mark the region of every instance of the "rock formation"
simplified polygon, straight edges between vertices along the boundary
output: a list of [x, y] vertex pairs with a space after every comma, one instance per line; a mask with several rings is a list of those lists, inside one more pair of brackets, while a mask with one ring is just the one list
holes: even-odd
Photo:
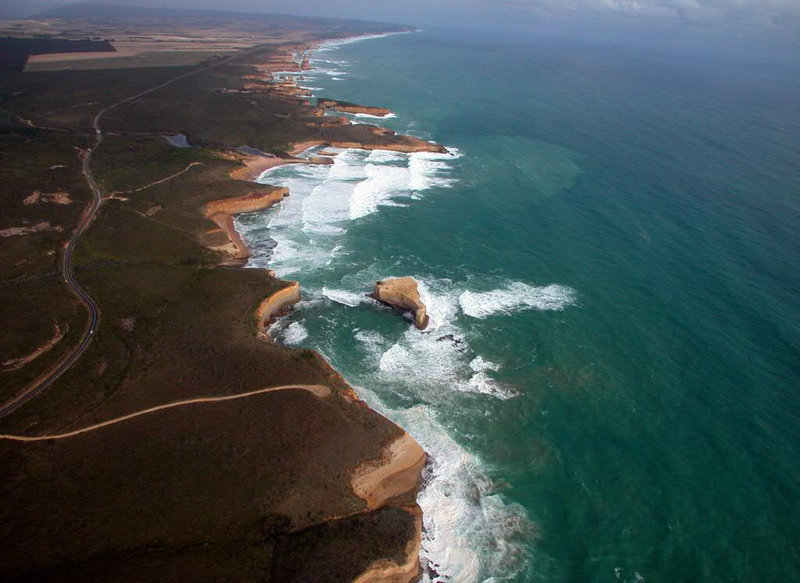
[[266, 187], [259, 191], [252, 192], [245, 196], [214, 200], [207, 202], [204, 208], [204, 213], [206, 217], [213, 218], [213, 216], [220, 213], [231, 214], [237, 214], [262, 210], [270, 207], [284, 198], [288, 195], [288, 188], [282, 187]]
[[388, 279], [376, 282], [374, 290], [373, 297], [381, 302], [397, 309], [411, 311], [413, 314], [416, 327], [421, 330], [426, 328], [429, 322], [429, 318], [425, 305], [420, 299], [417, 282], [411, 277], [401, 277]]
[[367, 106], [330, 99], [324, 99], [320, 98], [317, 102], [317, 107], [324, 109], [328, 109], [355, 114], [360, 113], [378, 116], [382, 117], [390, 114], [391, 112], [388, 108]]
[[287, 312], [291, 306], [300, 301], [301, 298], [299, 282], [293, 281], [287, 286], [276, 291], [264, 299], [258, 307], [256, 314], [257, 320], [262, 328], [266, 328], [274, 322], [275, 318]]
[[239, 233], [235, 230], [234, 221], [234, 215], [247, 212], [251, 212], [268, 208], [285, 198], [289, 193], [287, 188], [281, 187], [268, 187], [244, 196], [216, 200], [208, 202], [203, 209], [203, 214], [215, 222], [218, 226], [227, 236], [229, 242], [216, 249], [226, 252], [231, 257], [231, 261], [235, 264], [241, 263], [249, 257], [249, 249]]

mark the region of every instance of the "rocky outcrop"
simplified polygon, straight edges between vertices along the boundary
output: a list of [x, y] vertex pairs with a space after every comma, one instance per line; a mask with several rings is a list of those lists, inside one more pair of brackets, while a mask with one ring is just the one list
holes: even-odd
[[388, 279], [376, 282], [374, 290], [373, 297], [383, 303], [395, 308], [413, 313], [416, 327], [421, 330], [426, 328], [429, 322], [426, 306], [420, 299], [417, 281], [410, 277]]
[[234, 221], [234, 215], [247, 212], [251, 212], [268, 208], [280, 201], [289, 194], [288, 189], [273, 187], [266, 190], [251, 193], [245, 196], [217, 200], [208, 202], [203, 209], [203, 214], [214, 222], [227, 234], [229, 243], [216, 249], [229, 254], [234, 263], [241, 262], [249, 256], [249, 249], [239, 233], [235, 230]]
[[300, 287], [298, 282], [294, 281], [287, 286], [278, 290], [263, 300], [259, 306], [256, 313], [258, 320], [262, 326], [269, 326], [274, 319], [279, 316], [291, 306], [301, 300]]
[[208, 218], [218, 213], [236, 214], [261, 210], [268, 208], [288, 195], [288, 188], [280, 187], [258, 192], [254, 192], [244, 196], [217, 200], [208, 202], [205, 207], [204, 213]]
[[388, 108], [380, 107], [365, 106], [347, 102], [330, 99], [321, 99], [317, 100], [317, 106], [325, 110], [329, 109], [347, 113], [355, 114], [360, 113], [383, 117], [392, 113]]
[[333, 147], [348, 149], [354, 148], [361, 149], [372, 150], [376, 149], [394, 151], [406, 153], [422, 152], [441, 153], [447, 153], [447, 149], [442, 146], [413, 138], [406, 140], [394, 142], [380, 143], [375, 144], [351, 141], [337, 140], [330, 140], [326, 143]]
[[[448, 150], [444, 146], [409, 136], [395, 134], [389, 130], [380, 132], [367, 129], [364, 132], [370, 135], [370, 140], [350, 139], [339, 139], [335, 137], [324, 139], [307, 140], [295, 143], [290, 150], [290, 154], [295, 155], [314, 146], [323, 146], [347, 149], [384, 150], [407, 153], [424, 152], [447, 154]], [[340, 126], [327, 129], [339, 129]], [[349, 126], [353, 127], [366, 127], [364, 126]]]
[[330, 165], [334, 163], [334, 161], [331, 157], [319, 156], [311, 156], [308, 160], [310, 164], [325, 165]]

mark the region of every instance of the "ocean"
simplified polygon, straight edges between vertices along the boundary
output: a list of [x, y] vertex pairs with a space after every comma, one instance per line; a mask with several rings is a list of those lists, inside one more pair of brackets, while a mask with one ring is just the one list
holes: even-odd
[[[263, 174], [260, 182], [288, 186], [292, 196], [271, 210], [238, 216], [237, 225], [253, 251], [249, 266], [273, 268], [279, 276], [300, 282], [304, 299], [271, 330], [277, 342], [316, 349], [336, 367], [370, 405], [404, 427], [431, 455], [419, 501], [424, 511], [424, 581], [800, 581], [800, 80], [796, 64], [762, 59], [683, 55], [588, 42], [424, 31], [323, 46], [300, 81], [318, 96], [392, 108], [386, 120], [352, 115], [353, 121], [372, 123], [444, 144], [451, 155], [340, 150], [333, 166], [283, 166]], [[380, 278], [411, 275], [419, 281], [432, 321], [423, 333], [402, 316], [364, 296]]]

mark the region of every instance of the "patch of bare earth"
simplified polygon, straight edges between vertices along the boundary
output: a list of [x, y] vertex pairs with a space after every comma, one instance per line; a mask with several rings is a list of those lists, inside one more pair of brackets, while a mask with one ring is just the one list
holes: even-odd
[[60, 191], [49, 193], [43, 193], [37, 190], [33, 192], [22, 201], [25, 206], [40, 203], [51, 203], [63, 205], [71, 204], [73, 201], [67, 191]]
[[43, 221], [31, 226], [27, 226], [11, 227], [3, 229], [0, 229], [0, 237], [8, 237], [25, 235], [37, 232], [48, 231], [56, 231], [60, 232], [64, 229], [60, 226], [54, 226], [49, 223], [49, 221]]
[[0, 364], [5, 371], [17, 370], [28, 364], [37, 358], [48, 352], [62, 340], [70, 327], [66, 326], [63, 332], [57, 323], [54, 326], [54, 336], [42, 345], [29, 354], [18, 358], [6, 360]]

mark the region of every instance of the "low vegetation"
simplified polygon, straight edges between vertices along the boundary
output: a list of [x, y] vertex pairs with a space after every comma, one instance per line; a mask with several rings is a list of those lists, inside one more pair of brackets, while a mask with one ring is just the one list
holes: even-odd
[[[226, 254], [215, 249], [228, 237], [201, 213], [206, 201], [244, 195], [266, 187], [229, 178], [237, 163], [224, 153], [243, 145], [283, 154], [297, 141], [321, 136], [302, 122], [311, 110], [264, 94], [239, 94], [246, 62], [230, 62], [113, 109], [101, 120], [106, 139], [93, 156], [92, 169], [105, 200], [89, 231], [79, 240], [74, 260], [76, 278], [99, 305], [102, 322], [87, 351], [54, 385], [0, 421], [1, 434], [40, 435], [78, 428], [162, 404], [204, 396], [232, 395], [283, 384], [325, 384], [335, 391], [329, 398], [316, 397], [305, 391], [286, 390], [223, 403], [177, 407], [67, 439], [27, 443], [0, 440], [0, 578], [97, 581], [308, 580], [309, 572], [358, 575], [375, 559], [400, 557], [414, 531], [412, 515], [400, 509], [410, 498], [371, 513], [350, 487], [350, 470], [375, 457], [401, 430], [357, 401], [341, 378], [314, 352], [290, 349], [265, 341], [254, 312], [263, 299], [287, 284], [260, 270], [226, 267]], [[92, 197], [81, 170], [82, 155], [93, 141], [92, 118], [105, 107], [163, 82], [192, 68], [150, 68], [137, 70], [0, 74], [1, 230], [45, 223], [54, 228], [7, 236], [0, 247], [0, 314], [5, 332], [0, 339], [3, 361], [28, 356], [54, 337], [54, 325], [65, 334], [54, 347], [18, 369], [0, 368], [0, 400], [7, 401], [54, 364], [84, 335], [87, 312], [62, 282], [59, 266], [64, 247]], [[314, 26], [286, 31], [293, 43], [320, 33]], [[194, 148], [174, 148], [165, 137], [182, 131]], [[336, 35], [366, 31], [366, 25], [337, 23]], [[277, 42], [246, 58], [254, 62], [276, 50]], [[297, 557], [311, 568], [276, 560], [277, 548], [281, 557]]]

